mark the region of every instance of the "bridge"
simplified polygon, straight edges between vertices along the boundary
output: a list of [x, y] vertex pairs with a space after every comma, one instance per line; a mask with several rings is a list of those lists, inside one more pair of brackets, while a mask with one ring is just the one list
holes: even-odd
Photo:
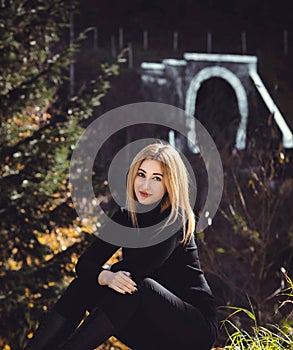
[[[263, 83], [261, 78], [257, 70], [257, 56], [225, 54], [189, 53], [185, 53], [182, 59], [164, 59], [161, 63], [145, 62], [141, 63], [140, 73], [142, 82], [145, 89], [149, 92], [155, 94], [158, 102], [168, 103], [185, 110], [188, 115], [186, 125], [189, 135], [194, 142], [187, 144], [193, 153], [198, 153], [199, 149], [197, 145], [195, 121], [194, 117], [198, 92], [203, 83], [209, 79], [214, 78], [220, 78], [225, 80], [232, 88], [235, 94], [240, 116], [240, 120], [235, 137], [235, 148], [242, 150], [246, 149], [247, 128], [249, 113], [249, 95], [256, 89], [268, 110], [273, 117], [282, 135], [282, 143], [284, 148], [293, 148], [293, 135], [283, 116]], [[169, 91], [173, 91], [172, 95]]]

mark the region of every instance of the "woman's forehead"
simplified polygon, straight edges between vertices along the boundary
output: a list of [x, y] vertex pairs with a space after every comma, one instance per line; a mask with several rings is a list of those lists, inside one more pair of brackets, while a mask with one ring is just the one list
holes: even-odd
[[144, 159], [141, 164], [140, 167], [141, 168], [148, 171], [157, 172], [157, 171], [162, 172], [163, 170], [162, 164], [161, 161], [150, 159]]

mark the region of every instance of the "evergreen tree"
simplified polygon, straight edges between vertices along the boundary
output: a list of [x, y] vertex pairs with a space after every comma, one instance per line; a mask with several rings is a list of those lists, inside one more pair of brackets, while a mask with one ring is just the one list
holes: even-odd
[[94, 109], [110, 87], [109, 77], [117, 72], [117, 65], [101, 65], [96, 74], [96, 78], [74, 96], [69, 96], [68, 72], [73, 53], [77, 51], [79, 41], [86, 37], [82, 33], [71, 46], [67, 40], [70, 13], [73, 5], [72, 1], [50, 0], [2, 0], [0, 4], [0, 119], [1, 126], [0, 151], [0, 245], [0, 273], [1, 279], [0, 300], [1, 330], [0, 347], [6, 349], [19, 349], [32, 334], [33, 327], [60, 294], [66, 280], [73, 276], [73, 267], [77, 256], [84, 247], [81, 234], [86, 229], [77, 217], [71, 201], [68, 179], [70, 157], [75, 144], [82, 131], [81, 122], [92, 116]]

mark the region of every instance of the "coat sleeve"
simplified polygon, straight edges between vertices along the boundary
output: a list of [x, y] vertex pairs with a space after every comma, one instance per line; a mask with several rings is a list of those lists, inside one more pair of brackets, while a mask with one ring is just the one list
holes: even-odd
[[133, 248], [122, 261], [120, 261], [112, 265], [111, 271], [116, 272], [120, 270], [125, 270], [130, 272], [132, 277], [134, 281], [139, 282], [153, 272], [158, 268], [163, 265], [166, 260], [170, 257], [178, 245], [179, 245], [182, 238], [182, 229], [176, 233], [166, 240], [160, 243], [153, 246], [142, 248]]
[[96, 237], [94, 241], [79, 258], [75, 268], [78, 277], [83, 281], [87, 283], [94, 284], [98, 284], [98, 277], [103, 268], [104, 263], [120, 248], [116, 246], [104, 241], [100, 238]]
[[[98, 285], [98, 277], [100, 273], [103, 269], [102, 265], [103, 266], [106, 262], [120, 247], [111, 244], [96, 236], [93, 242], [85, 251], [80, 257], [77, 262], [75, 268], [77, 275], [83, 282]], [[121, 217], [121, 210], [117, 210], [112, 217], [112, 219], [116, 219]]]

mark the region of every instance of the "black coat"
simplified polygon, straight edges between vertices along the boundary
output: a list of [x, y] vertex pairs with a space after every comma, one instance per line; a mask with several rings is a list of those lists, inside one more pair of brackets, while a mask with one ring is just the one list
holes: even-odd
[[[123, 259], [110, 267], [111, 271], [116, 272], [122, 270], [130, 272], [133, 280], [138, 283], [143, 279], [147, 277], [155, 279], [159, 283], [182, 299], [197, 307], [199, 306], [201, 297], [212, 298], [212, 293], [201, 268], [195, 239], [193, 236], [188, 243], [184, 245], [181, 241], [183, 236], [182, 228], [169, 238], [155, 245], [142, 248], [128, 248], [122, 247], [122, 253]], [[98, 286], [98, 277], [106, 262], [120, 247], [109, 243], [97, 237], [88, 249], [82, 254], [77, 263], [76, 270], [78, 277], [89, 286]], [[143, 227], [154, 224], [169, 214], [168, 210], [161, 214], [159, 212], [159, 205], [156, 208], [145, 214], [138, 214], [138, 219], [139, 227]], [[130, 218], [126, 210], [121, 209], [116, 212], [112, 218], [116, 222], [126, 226], [131, 226]]]

